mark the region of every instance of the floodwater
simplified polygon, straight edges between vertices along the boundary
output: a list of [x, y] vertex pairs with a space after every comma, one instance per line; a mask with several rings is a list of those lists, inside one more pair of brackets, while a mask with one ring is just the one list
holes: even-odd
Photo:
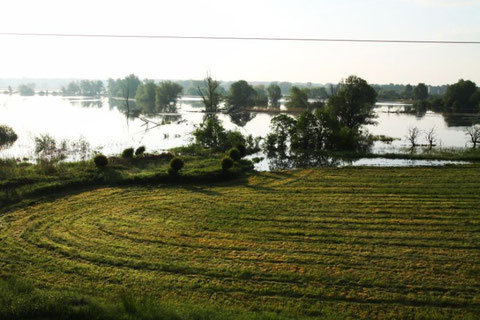
[[[199, 98], [183, 98], [179, 100], [176, 112], [158, 114], [154, 116], [145, 116], [141, 115], [126, 117], [124, 102], [117, 102], [104, 98], [63, 97], [57, 96], [40, 96], [24, 97], [16, 95], [0, 95], [0, 123], [12, 127], [19, 137], [15, 144], [6, 150], [0, 151], [0, 157], [4, 158], [9, 157], [34, 159], [34, 138], [47, 133], [58, 141], [65, 139], [72, 142], [81, 139], [88, 141], [92, 149], [108, 155], [118, 154], [127, 147], [146, 146], [148, 152], [162, 151], [189, 143], [192, 139], [191, 132], [202, 120], [204, 115], [202, 105]], [[417, 127], [422, 130], [435, 129], [438, 147], [464, 147], [469, 144], [465, 129], [475, 123], [480, 123], [478, 116], [464, 115], [452, 115], [446, 116], [438, 113], [428, 112], [420, 115], [400, 113], [410, 106], [391, 102], [381, 104], [376, 108], [377, 124], [366, 127], [372, 134], [389, 136], [398, 139], [390, 143], [376, 142], [372, 150], [377, 153], [396, 152], [409, 145], [405, 138], [410, 127]], [[244, 134], [250, 134], [254, 136], [266, 137], [270, 128], [270, 119], [276, 114], [257, 112], [256, 113], [218, 114], [226, 129], [238, 129]], [[380, 164], [373, 159], [359, 164], [372, 165], [382, 165], [390, 161], [384, 161]], [[418, 143], [426, 143], [421, 135]]]

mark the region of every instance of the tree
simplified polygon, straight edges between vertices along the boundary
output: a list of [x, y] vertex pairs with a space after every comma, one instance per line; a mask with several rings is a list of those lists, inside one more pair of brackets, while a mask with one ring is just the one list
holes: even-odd
[[139, 85], [136, 92], [135, 99], [138, 105], [147, 113], [151, 114], [156, 112], [156, 103], [157, 85], [151, 80], [145, 80], [144, 83]]
[[430, 130], [426, 131], [425, 132], [425, 137], [428, 143], [430, 151], [434, 145], [436, 141], [436, 136], [435, 127], [432, 127]]
[[19, 94], [22, 96], [33, 96], [35, 93], [34, 88], [34, 84], [21, 84], [23, 85], [19, 85], [18, 88]]
[[[122, 98], [127, 99], [131, 99], [135, 97], [137, 89], [141, 82], [138, 77], [133, 74], [130, 74], [130, 75], [121, 80], [117, 80], [118, 84], [117, 85], [117, 91], [116, 89], [115, 95], [120, 95]], [[110, 81], [109, 84], [110, 86]]]
[[424, 83], [420, 83], [414, 88], [413, 93], [414, 99], [419, 100], [426, 100], [428, 97], [428, 88]]
[[281, 89], [277, 84], [273, 83], [267, 87], [267, 91], [270, 104], [271, 107], [276, 108], [280, 107], [280, 105], [279, 100], [280, 100], [282, 96]]
[[0, 150], [5, 149], [11, 146], [18, 138], [17, 134], [15, 133], [11, 127], [4, 125], [0, 125]]
[[254, 99], [256, 94], [255, 89], [244, 80], [240, 80], [231, 84], [228, 94], [227, 99], [227, 104], [230, 110], [239, 110], [255, 106], [254, 105]]
[[298, 87], [293, 86], [290, 90], [290, 94], [287, 98], [287, 102], [284, 104], [289, 108], [302, 108], [307, 109], [309, 108], [308, 95], [307, 90], [298, 88]]
[[416, 145], [417, 147], [417, 140], [420, 134], [420, 130], [416, 127], [412, 127], [408, 129], [408, 133], [406, 137], [407, 139], [410, 143], [412, 150]]
[[205, 106], [205, 112], [216, 112], [222, 99], [222, 97], [219, 93], [220, 82], [212, 79], [210, 75], [207, 75], [207, 77], [204, 81], [205, 88], [201, 90], [200, 86], [197, 86], [198, 92], [202, 99], [203, 103]]
[[182, 93], [183, 89], [180, 85], [171, 81], [162, 81], [158, 86], [156, 92], [156, 102], [157, 108], [161, 111], [176, 112], [176, 104], [180, 94]]
[[296, 123], [295, 119], [285, 114], [281, 114], [276, 116], [271, 119], [271, 132], [267, 136], [267, 151], [270, 152], [276, 151], [285, 152], [287, 149], [287, 143], [289, 138], [292, 134], [292, 131], [295, 127]]
[[469, 135], [470, 139], [474, 149], [475, 149], [477, 144], [480, 140], [480, 127], [479, 125], [475, 125], [470, 128], [467, 129], [467, 135]]
[[376, 123], [372, 120], [376, 117], [374, 116], [373, 109], [376, 102], [377, 92], [364, 80], [355, 76], [351, 76], [339, 84], [339, 88], [336, 94], [330, 97], [328, 101], [327, 107], [334, 117], [336, 117], [341, 126], [344, 126], [352, 129], [358, 131], [361, 126]]
[[264, 86], [263, 85], [259, 85], [254, 87], [255, 92], [254, 103], [255, 106], [266, 107], [268, 106], [268, 102], [269, 102], [268, 96]]
[[405, 87], [403, 94], [404, 98], [407, 99], [412, 99], [413, 97], [413, 87], [409, 84], [408, 83]]
[[475, 83], [471, 81], [461, 79], [456, 83], [452, 85], [448, 86], [447, 90], [443, 98], [445, 106], [448, 111], [457, 112], [475, 112], [478, 110], [477, 108], [480, 102], [480, 94], [477, 87]]

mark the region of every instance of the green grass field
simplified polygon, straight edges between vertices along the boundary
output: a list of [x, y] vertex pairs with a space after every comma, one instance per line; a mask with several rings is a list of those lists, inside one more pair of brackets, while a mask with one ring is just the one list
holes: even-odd
[[[263, 319], [316, 317], [334, 319], [354, 318], [373, 319], [478, 319], [480, 314], [480, 166], [429, 168], [331, 168], [254, 174], [242, 179], [216, 184], [198, 184], [114, 187], [91, 189], [59, 195], [57, 199], [3, 213], [0, 219], [0, 278], [4, 279], [0, 292], [0, 316], [42, 318], [55, 314], [55, 302], [74, 314], [93, 299], [97, 303], [93, 313], [106, 315], [108, 308], [136, 317], [128, 306], [143, 301], [175, 307], [171, 319], [234, 318], [243, 314], [245, 319], [259, 317]], [[181, 306], [192, 306], [205, 311], [188, 315]], [[61, 295], [76, 298], [52, 299]], [[22, 292], [22, 282], [30, 283]]]

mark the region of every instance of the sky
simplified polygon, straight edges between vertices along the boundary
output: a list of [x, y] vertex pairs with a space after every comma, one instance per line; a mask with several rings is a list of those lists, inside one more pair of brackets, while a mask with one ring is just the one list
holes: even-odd
[[[326, 83], [335, 83], [352, 74], [362, 77], [371, 83], [425, 83], [438, 85], [456, 82], [460, 78], [472, 80], [480, 84], [480, 45], [339, 43], [154, 39], [59, 38], [0, 36], [0, 78], [64, 78], [95, 79], [118, 78], [133, 73], [144, 79], [203, 79], [209, 71], [214, 78], [229, 81], [244, 79], [250, 81], [280, 81]], [[0, 32], [149, 35], [265, 37], [329, 38], [480, 41], [480, 0], [294, 0], [216, 0], [134, 1], [80, 0], [4, 0], [1, 7]]]

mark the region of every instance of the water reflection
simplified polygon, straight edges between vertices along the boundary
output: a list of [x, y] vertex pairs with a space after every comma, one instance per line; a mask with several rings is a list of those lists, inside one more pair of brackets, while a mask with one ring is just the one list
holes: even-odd
[[297, 168], [307, 168], [330, 167], [338, 166], [347, 162], [352, 162], [346, 159], [342, 159], [338, 157], [334, 157], [325, 153], [303, 152], [290, 153], [280, 152], [267, 154], [268, 169], [271, 171], [280, 170], [292, 169]]
[[476, 114], [456, 114], [442, 113], [444, 119], [448, 127], [468, 127], [476, 124], [480, 124], [480, 115]]
[[229, 115], [231, 122], [240, 127], [244, 127], [245, 126], [252, 120], [256, 117], [256, 113], [246, 112], [231, 112], [233, 113], [229, 113]]
[[137, 105], [135, 101], [128, 99], [113, 98], [109, 97], [108, 102], [110, 110], [115, 109], [116, 109], [126, 116], [126, 118], [132, 120], [138, 117], [142, 112], [142, 111]]

